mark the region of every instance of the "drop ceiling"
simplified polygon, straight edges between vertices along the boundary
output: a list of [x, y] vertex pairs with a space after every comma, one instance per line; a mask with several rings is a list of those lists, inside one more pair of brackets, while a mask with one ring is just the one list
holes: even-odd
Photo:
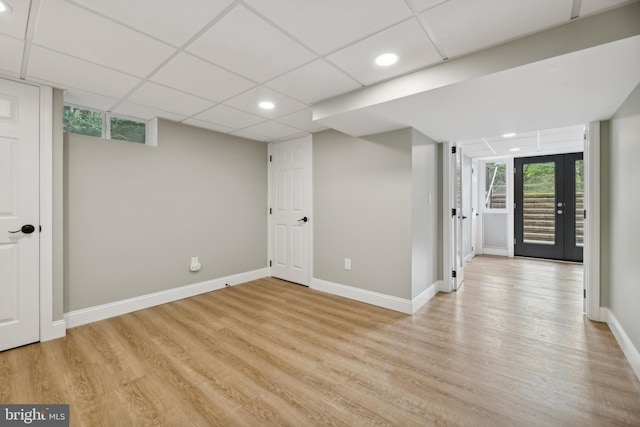
[[[0, 16], [0, 75], [53, 86], [65, 90], [65, 102], [127, 116], [149, 119], [155, 116], [262, 141], [275, 141], [289, 139], [324, 129], [324, 125], [312, 121], [312, 108], [318, 102], [354, 91], [527, 35], [570, 22], [577, 5], [580, 18], [631, 2], [619, 0], [376, 0], [375, 5], [369, 0], [180, 0], [6, 0], [14, 12]], [[394, 50], [400, 57], [398, 64], [388, 68], [380, 68], [373, 63], [376, 55]], [[260, 110], [257, 103], [269, 99], [277, 105], [272, 111]]]

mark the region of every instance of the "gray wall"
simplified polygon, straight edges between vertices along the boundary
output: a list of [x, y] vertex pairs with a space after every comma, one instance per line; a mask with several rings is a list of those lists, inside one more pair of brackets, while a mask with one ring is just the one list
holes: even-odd
[[[412, 230], [412, 129], [404, 129], [372, 136], [357, 138], [329, 130], [313, 134], [314, 250], [314, 278], [408, 299], [412, 298]], [[344, 258], [352, 259], [352, 271], [344, 270]]]
[[[65, 133], [64, 157], [65, 261], [64, 311], [67, 312], [266, 267], [267, 256], [267, 144], [167, 121], [159, 120], [158, 147], [102, 139]], [[187, 269], [192, 256], [198, 256], [203, 267], [200, 272], [192, 273]]]
[[610, 142], [610, 234], [609, 307], [629, 337], [636, 349], [640, 349], [640, 263], [638, 259], [638, 248], [640, 240], [640, 227], [638, 226], [637, 215], [640, 210], [640, 197], [638, 197], [638, 185], [640, 181], [640, 169], [638, 165], [640, 158], [640, 84], [636, 88], [610, 120], [611, 137]]
[[412, 281], [412, 287], [411, 298], [415, 298], [428, 287], [439, 280], [439, 269], [441, 261], [441, 247], [438, 246], [440, 229], [439, 225], [441, 210], [438, 201], [441, 190], [441, 159], [439, 155], [438, 144], [418, 131], [412, 129]]

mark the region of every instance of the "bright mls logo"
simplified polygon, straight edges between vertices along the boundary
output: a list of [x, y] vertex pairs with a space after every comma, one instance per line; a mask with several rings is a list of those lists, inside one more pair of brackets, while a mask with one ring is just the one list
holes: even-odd
[[69, 427], [69, 405], [62, 404], [48, 405], [4, 405], [0, 404], [0, 427], [11, 426], [22, 426], [29, 425], [43, 427]]

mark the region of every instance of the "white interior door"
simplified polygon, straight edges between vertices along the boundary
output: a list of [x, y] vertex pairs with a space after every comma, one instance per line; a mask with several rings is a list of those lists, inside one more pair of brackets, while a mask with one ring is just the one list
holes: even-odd
[[39, 340], [39, 89], [32, 86], [0, 79], [0, 351], [34, 342]]
[[461, 285], [464, 280], [464, 223], [467, 218], [464, 214], [463, 205], [463, 195], [462, 148], [457, 146], [455, 156], [451, 157], [455, 164], [453, 170], [455, 174], [454, 195], [454, 207], [455, 211], [454, 220], [455, 224], [453, 228], [454, 229], [453, 238], [454, 266], [455, 276], [453, 279], [453, 287], [456, 291]]
[[310, 278], [310, 267], [311, 207], [311, 166], [312, 144], [310, 136], [301, 139], [271, 144], [271, 151], [271, 228], [271, 274], [275, 277], [308, 286]]

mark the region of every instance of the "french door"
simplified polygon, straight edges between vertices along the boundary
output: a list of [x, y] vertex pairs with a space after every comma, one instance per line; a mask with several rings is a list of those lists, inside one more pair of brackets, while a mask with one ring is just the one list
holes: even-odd
[[581, 262], [583, 258], [584, 202], [584, 170], [582, 153], [566, 154], [515, 159], [515, 227], [514, 234], [515, 240], [514, 255]]

